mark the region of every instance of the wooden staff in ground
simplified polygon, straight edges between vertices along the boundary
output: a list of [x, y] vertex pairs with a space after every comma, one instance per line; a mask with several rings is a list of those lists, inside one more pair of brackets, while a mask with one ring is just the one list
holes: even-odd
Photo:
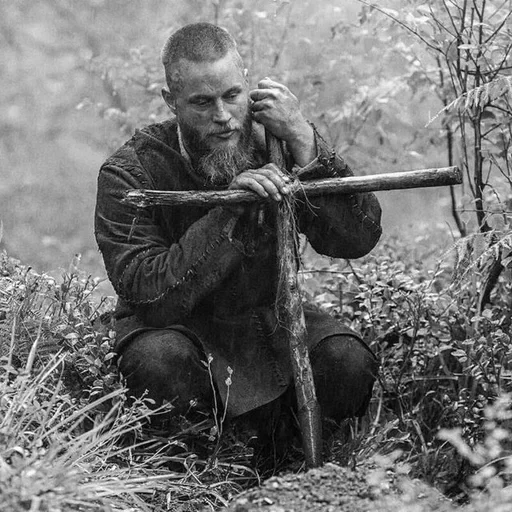
[[[291, 197], [278, 206], [277, 219], [278, 256], [281, 273], [279, 281], [282, 285], [279, 290], [280, 320], [284, 322], [289, 336], [289, 343], [298, 407], [298, 412], [306, 463], [307, 467], [316, 467], [322, 464], [321, 443], [321, 425], [319, 405], [316, 396], [309, 356], [305, 343], [305, 324], [300, 294], [297, 283], [296, 264], [296, 238], [293, 229], [293, 197], [311, 197], [324, 194], [352, 194], [361, 192], [454, 185], [462, 183], [462, 175], [458, 167], [447, 167], [365, 176], [334, 178], [293, 183]], [[269, 201], [253, 192], [237, 190], [209, 191], [174, 191], [132, 190], [127, 193], [124, 200], [141, 208], [156, 205], [229, 205]], [[268, 145], [271, 158], [280, 168], [284, 167], [270, 141]]]

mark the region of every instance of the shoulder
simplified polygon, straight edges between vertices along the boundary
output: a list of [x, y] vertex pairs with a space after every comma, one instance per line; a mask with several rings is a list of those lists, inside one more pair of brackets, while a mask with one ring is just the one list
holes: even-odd
[[111, 155], [105, 161], [104, 165], [113, 165], [122, 167], [126, 165], [134, 164], [142, 158], [150, 156], [153, 154], [156, 156], [160, 153], [167, 152], [179, 151], [179, 146], [176, 123], [174, 119], [146, 126], [140, 129], [136, 130], [132, 137], [128, 140]]
[[[149, 125], [139, 130], [104, 162], [100, 170], [100, 177], [104, 175], [122, 177], [134, 186], [141, 186], [145, 188], [160, 188], [173, 186], [162, 182], [171, 178], [167, 175], [172, 175], [175, 180], [182, 174], [182, 169], [187, 165], [180, 153], [176, 121], [174, 119]], [[175, 172], [169, 173], [170, 168]]]
[[176, 121], [175, 118], [161, 122], [149, 125], [139, 130], [137, 130], [130, 141], [139, 147], [143, 147], [155, 145], [156, 147], [160, 146], [171, 149], [178, 150], [179, 146]]

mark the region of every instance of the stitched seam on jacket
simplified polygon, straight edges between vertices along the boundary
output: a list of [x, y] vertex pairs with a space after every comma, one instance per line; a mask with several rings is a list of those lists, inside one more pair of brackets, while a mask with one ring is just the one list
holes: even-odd
[[[352, 202], [352, 208], [357, 210], [355, 213], [360, 220], [363, 226], [365, 222], [369, 222], [370, 226], [374, 233], [380, 233], [381, 229], [380, 225], [371, 219], [362, 209], [358, 203], [355, 195], [350, 193], [349, 198]], [[319, 162], [332, 177], [342, 177], [341, 173], [336, 167], [336, 151], [332, 149], [328, 158], [321, 154], [318, 158]], [[310, 123], [314, 130], [315, 134], [322, 143], [327, 146], [328, 145], [324, 138], [319, 133], [313, 123]], [[344, 170], [348, 168], [347, 164], [340, 158], [341, 161], [344, 166]]]
[[[218, 248], [222, 242], [227, 241], [235, 248], [237, 247], [228, 240], [227, 234], [222, 234], [220, 237], [207, 246], [205, 250], [201, 255], [190, 267], [181, 278], [178, 278], [175, 283], [169, 286], [157, 296], [143, 301], [135, 301], [131, 299], [124, 293], [119, 293], [119, 296], [133, 305], [143, 305], [155, 303], [177, 288], [183, 285], [193, 278], [197, 273], [197, 268], [205, 261], [212, 251]], [[128, 268], [133, 265], [133, 261], [127, 264], [120, 277], [117, 283], [121, 283]], [[134, 260], [140, 260], [150, 250], [147, 250], [140, 253]]]
[[356, 215], [360, 220], [362, 224], [369, 221], [371, 227], [375, 233], [381, 232], [381, 228], [379, 224], [372, 220], [362, 209], [358, 204], [357, 199], [355, 195], [351, 195], [349, 196], [353, 203], [352, 209], [357, 209]]

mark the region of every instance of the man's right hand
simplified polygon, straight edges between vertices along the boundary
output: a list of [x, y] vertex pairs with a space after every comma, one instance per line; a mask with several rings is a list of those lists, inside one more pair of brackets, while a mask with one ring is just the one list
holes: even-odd
[[270, 197], [276, 201], [280, 201], [283, 196], [290, 193], [290, 178], [279, 169], [275, 164], [269, 163], [263, 167], [256, 169], [250, 169], [242, 172], [234, 178], [228, 188], [231, 189], [240, 189], [253, 191], [265, 198]]

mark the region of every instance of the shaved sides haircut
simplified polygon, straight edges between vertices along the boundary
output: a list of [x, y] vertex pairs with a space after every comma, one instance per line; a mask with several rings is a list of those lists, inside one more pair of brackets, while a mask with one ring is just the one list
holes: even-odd
[[184, 26], [169, 37], [164, 46], [161, 53], [161, 58], [165, 71], [166, 82], [172, 95], [176, 95], [181, 89], [181, 83], [179, 69], [179, 64], [182, 59], [194, 62], [213, 62], [226, 56], [229, 52], [233, 52], [239, 62], [236, 63], [243, 69], [242, 59], [238, 53], [235, 40], [224, 28], [208, 23], [201, 22]]

